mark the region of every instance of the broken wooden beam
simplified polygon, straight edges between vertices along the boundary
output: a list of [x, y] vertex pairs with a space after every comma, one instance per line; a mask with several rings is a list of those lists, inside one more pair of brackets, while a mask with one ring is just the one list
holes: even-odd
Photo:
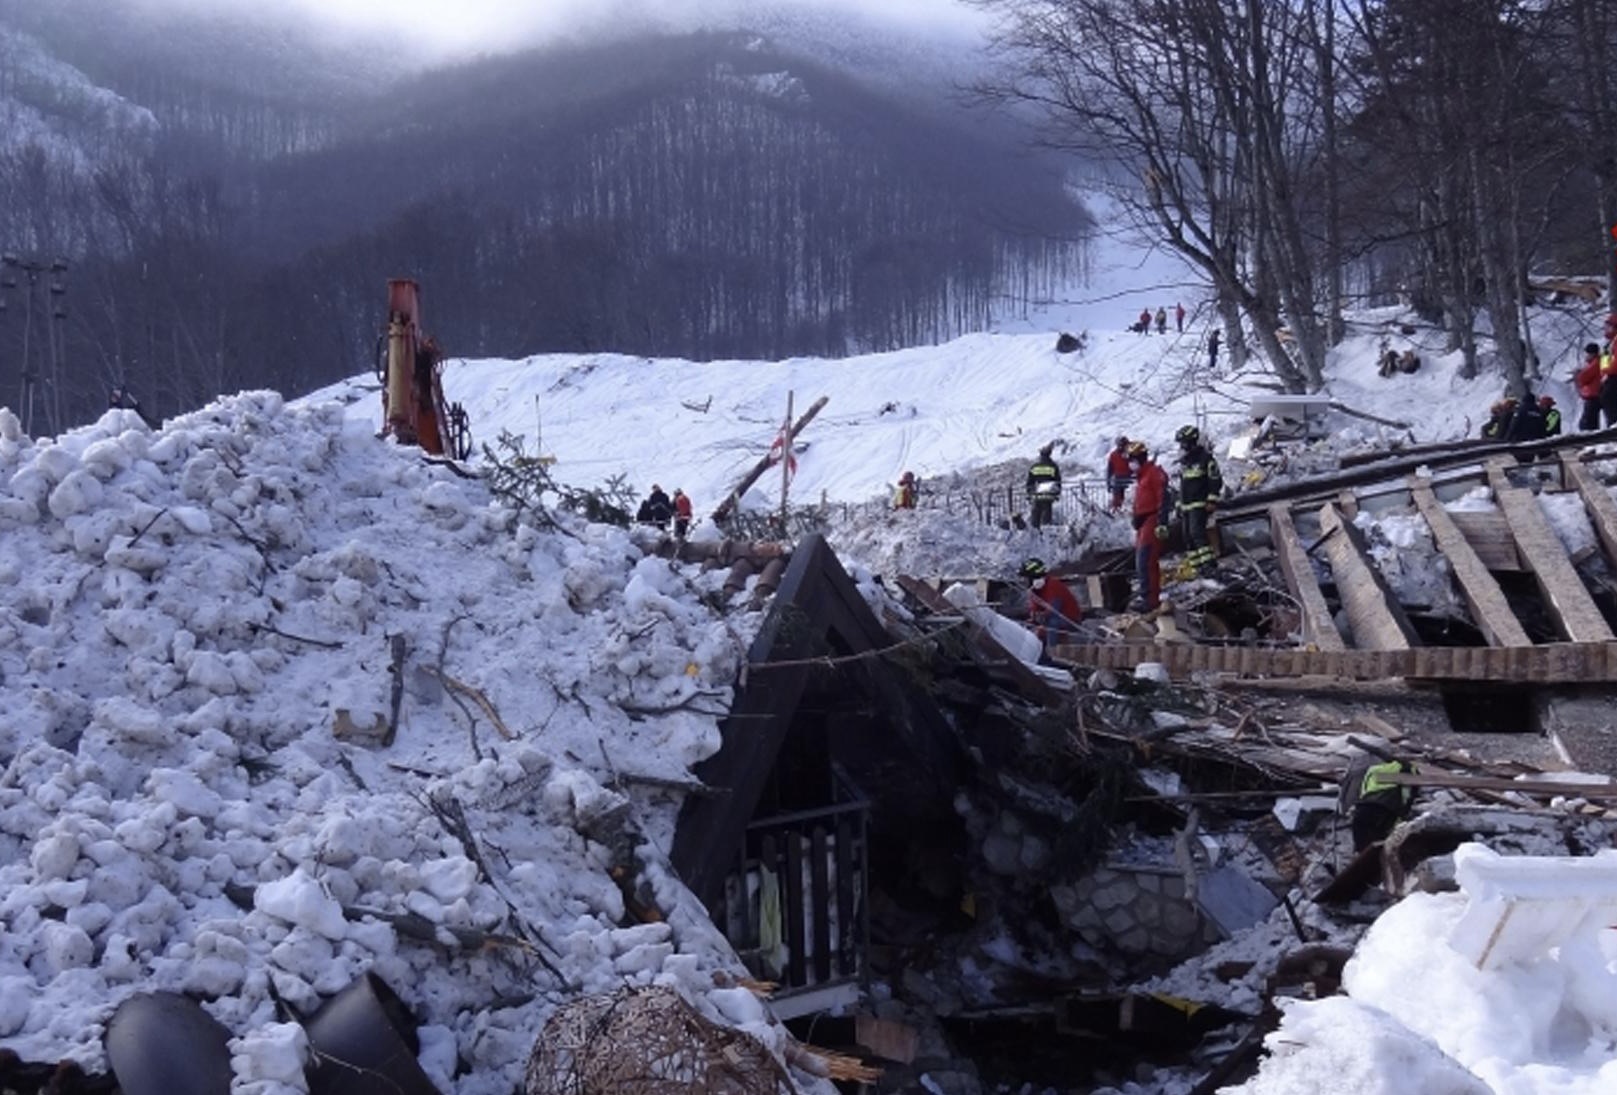
[[1410, 487], [1415, 503], [1431, 531], [1439, 551], [1444, 555], [1470, 609], [1473, 621], [1492, 646], [1531, 646], [1531, 641], [1512, 610], [1500, 586], [1427, 484], [1411, 476]]
[[1460, 531], [1488, 570], [1495, 572], [1525, 572], [1527, 568], [1523, 564], [1508, 524], [1502, 513], [1496, 510], [1481, 511], [1447, 511], [1452, 522]]
[[1287, 507], [1280, 502], [1269, 507], [1272, 540], [1277, 559], [1289, 592], [1300, 606], [1303, 642], [1323, 650], [1344, 650], [1345, 644], [1336, 626], [1307, 554], [1302, 547]]
[[1617, 682], [1617, 643], [1544, 643], [1527, 647], [1418, 647], [1402, 650], [1353, 650], [1335, 651], [1194, 644], [1117, 643], [1056, 646], [1050, 653], [1055, 662], [1086, 669], [1130, 670], [1144, 662], [1161, 663], [1172, 677], [1184, 679], [1194, 673], [1217, 673], [1271, 677], [1313, 677], [1364, 680], [1413, 679], [1439, 681], [1483, 681], [1537, 683]]
[[1579, 461], [1567, 458], [1567, 454], [1563, 454], [1562, 469], [1566, 481], [1576, 489], [1589, 516], [1592, 525], [1605, 552], [1608, 565], [1617, 570], [1617, 503], [1597, 476]]
[[1324, 550], [1330, 562], [1338, 595], [1348, 619], [1354, 646], [1361, 649], [1382, 650], [1408, 649], [1418, 644], [1413, 630], [1397, 601], [1386, 587], [1385, 581], [1366, 555], [1362, 532], [1341, 516], [1334, 503], [1326, 503], [1320, 510], [1321, 529], [1327, 535]]
[[1410, 773], [1378, 774], [1378, 780], [1403, 786], [1448, 788], [1471, 791], [1514, 792], [1540, 797], [1563, 797], [1605, 801], [1617, 799], [1617, 783], [1604, 784], [1562, 780], [1520, 780], [1501, 777], [1464, 775], [1446, 772], [1417, 771]]
[[[784, 445], [777, 461], [773, 449], [764, 455], [737, 484], [714, 511], [711, 518], [716, 522], [723, 522], [734, 511], [747, 490], [777, 462], [791, 460], [790, 443]], [[806, 412], [787, 428], [786, 433], [787, 438], [794, 438], [801, 433], [827, 403], [829, 396], [822, 396], [812, 404]]]
[[1522, 557], [1534, 575], [1547, 605], [1566, 638], [1573, 642], [1609, 642], [1616, 638], [1569, 559], [1563, 546], [1532, 492], [1511, 484], [1506, 471], [1515, 464], [1507, 457], [1499, 457], [1488, 462], [1488, 477], [1496, 499], [1505, 516]]

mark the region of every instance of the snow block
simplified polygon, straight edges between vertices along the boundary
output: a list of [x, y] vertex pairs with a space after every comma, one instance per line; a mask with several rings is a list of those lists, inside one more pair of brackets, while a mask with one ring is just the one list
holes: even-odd
[[1455, 878], [1470, 901], [1451, 934], [1448, 944], [1480, 969], [1490, 970], [1539, 958], [1550, 949], [1617, 923], [1617, 851], [1603, 851], [1591, 857], [1502, 856], [1479, 844], [1465, 844], [1454, 852]]
[[1031, 665], [1036, 665], [1042, 653], [1042, 643], [1033, 633], [1000, 615], [980, 600], [974, 587], [956, 583], [944, 590], [942, 596], [966, 615], [974, 624], [985, 629], [1003, 647], [1014, 656]]

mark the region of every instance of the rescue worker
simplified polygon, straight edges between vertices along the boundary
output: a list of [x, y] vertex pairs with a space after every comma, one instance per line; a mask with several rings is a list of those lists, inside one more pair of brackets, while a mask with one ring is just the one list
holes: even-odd
[[1608, 318], [1606, 327], [1608, 341], [1600, 359], [1600, 373], [1601, 381], [1599, 396], [1605, 427], [1609, 428], [1617, 424], [1617, 363], [1614, 359], [1611, 339], [1617, 336], [1613, 321], [1617, 320], [1617, 316]]
[[1058, 577], [1050, 573], [1042, 559], [1029, 558], [1022, 564], [1019, 573], [1029, 583], [1028, 621], [1035, 634], [1044, 644], [1045, 649], [1075, 639], [1077, 626], [1082, 617], [1081, 606], [1070, 588]]
[[1032, 527], [1036, 529], [1053, 522], [1053, 506], [1061, 494], [1061, 472], [1052, 455], [1053, 444], [1046, 444], [1040, 448], [1037, 459], [1027, 472], [1026, 491], [1030, 502]]
[[1164, 307], [1159, 306], [1155, 314], [1155, 321], [1157, 330], [1159, 334], [1166, 334], [1167, 328], [1167, 314]]
[[692, 505], [690, 499], [680, 488], [676, 488], [673, 495], [674, 529], [676, 537], [683, 539], [688, 533], [692, 517]]
[[1125, 498], [1125, 494], [1132, 480], [1132, 475], [1128, 457], [1129, 439], [1121, 435], [1117, 437], [1114, 449], [1108, 454], [1106, 466], [1106, 481], [1111, 493], [1110, 500], [1110, 510], [1114, 513], [1121, 511]]
[[1504, 440], [1514, 443], [1537, 441], [1545, 437], [1545, 413], [1539, 399], [1535, 397], [1530, 388], [1526, 388], [1523, 397], [1519, 402], [1506, 430]]
[[640, 519], [653, 524], [660, 529], [666, 530], [673, 511], [673, 506], [671, 500], [658, 484], [653, 484], [641, 510], [642, 517]]
[[1414, 787], [1387, 782], [1384, 777], [1397, 773], [1411, 773], [1414, 767], [1407, 761], [1386, 761], [1369, 766], [1365, 771], [1353, 804], [1352, 831], [1355, 853], [1385, 839], [1397, 824], [1409, 811], [1414, 795]]
[[1546, 438], [1560, 436], [1562, 426], [1562, 416], [1552, 396], [1544, 395], [1539, 397], [1539, 403], [1543, 417], [1542, 436]]
[[1184, 425], [1176, 433], [1175, 438], [1180, 446], [1178, 507], [1183, 523], [1187, 562], [1200, 573], [1212, 568], [1216, 558], [1208, 536], [1209, 518], [1224, 488], [1221, 471], [1215, 459], [1202, 443], [1199, 431], [1194, 425]]
[[893, 504], [895, 509], [915, 509], [917, 502], [917, 484], [913, 472], [907, 470], [902, 473], [894, 493]]
[[1600, 428], [1601, 351], [1598, 343], [1590, 342], [1583, 346], [1583, 363], [1573, 376], [1573, 381], [1580, 400], [1580, 415], [1577, 425], [1578, 431], [1592, 431]]
[[1480, 435], [1484, 438], [1496, 440], [1505, 440], [1517, 409], [1517, 399], [1507, 398], [1495, 402], [1490, 408], [1490, 418], [1481, 428]]
[[1151, 459], [1147, 448], [1142, 442], [1133, 442], [1128, 449], [1129, 461], [1135, 483], [1132, 520], [1135, 531], [1136, 595], [1130, 606], [1136, 611], [1153, 611], [1160, 606], [1160, 559], [1162, 543], [1169, 536], [1168, 521], [1172, 501], [1166, 472]]

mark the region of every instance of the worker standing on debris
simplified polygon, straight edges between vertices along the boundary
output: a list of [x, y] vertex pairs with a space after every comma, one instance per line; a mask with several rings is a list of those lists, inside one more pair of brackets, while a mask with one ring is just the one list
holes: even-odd
[[1397, 773], [1412, 773], [1413, 767], [1409, 762], [1391, 760], [1369, 766], [1364, 772], [1353, 807], [1352, 830], [1355, 852], [1385, 839], [1396, 825], [1409, 812], [1415, 788], [1387, 781], [1385, 777]]
[[1617, 340], [1617, 315], [1608, 316], [1605, 327], [1606, 344], [1600, 360], [1600, 371], [1601, 383], [1599, 395], [1605, 427], [1609, 428], [1617, 424], [1617, 358], [1614, 358], [1614, 340]]
[[1070, 588], [1059, 578], [1049, 572], [1045, 563], [1039, 558], [1030, 558], [1023, 563], [1019, 573], [1029, 585], [1028, 619], [1035, 633], [1047, 649], [1075, 638], [1077, 626], [1082, 616], [1081, 606]]
[[683, 539], [688, 533], [692, 517], [692, 504], [689, 498], [680, 488], [676, 488], [673, 495], [674, 529], [676, 537]]
[[1179, 465], [1179, 499], [1178, 508], [1182, 518], [1188, 565], [1200, 572], [1204, 572], [1212, 567], [1216, 558], [1210, 543], [1208, 529], [1209, 519], [1224, 488], [1221, 471], [1216, 461], [1203, 443], [1198, 429], [1193, 425], [1184, 425], [1175, 434], [1181, 450]]
[[1130, 607], [1137, 611], [1153, 611], [1160, 606], [1160, 558], [1162, 542], [1167, 539], [1169, 532], [1167, 522], [1172, 503], [1166, 472], [1151, 460], [1147, 447], [1142, 442], [1134, 442], [1128, 449], [1129, 461], [1135, 482], [1133, 509], [1133, 526], [1136, 532], [1136, 595]]
[[1026, 491], [1030, 502], [1032, 527], [1039, 528], [1053, 522], [1053, 507], [1061, 492], [1061, 472], [1053, 457], [1053, 444], [1046, 444], [1039, 449], [1038, 458], [1027, 472]]
[[1114, 449], [1108, 454], [1106, 466], [1106, 478], [1110, 493], [1110, 511], [1115, 514], [1120, 511], [1125, 499], [1125, 494], [1132, 480], [1132, 473], [1128, 458], [1129, 438], [1121, 435], [1117, 437]]
[[1536, 441], [1545, 437], [1545, 409], [1528, 386], [1507, 426], [1504, 440], [1514, 443]]
[[917, 502], [917, 483], [913, 472], [907, 470], [902, 473], [893, 496], [893, 505], [895, 509], [915, 509]]
[[637, 519], [643, 522], [653, 524], [660, 529], [666, 530], [673, 511], [673, 505], [667, 494], [663, 491], [659, 484], [653, 484], [650, 492], [637, 513]]
[[1580, 415], [1577, 426], [1580, 431], [1592, 431], [1600, 428], [1601, 351], [1598, 343], [1590, 342], [1583, 346], [1583, 363], [1573, 376], [1574, 385], [1581, 402]]

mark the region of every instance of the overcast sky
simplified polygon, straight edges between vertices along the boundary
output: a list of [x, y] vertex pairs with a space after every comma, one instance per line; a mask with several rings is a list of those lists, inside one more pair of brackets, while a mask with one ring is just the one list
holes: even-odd
[[[448, 53], [480, 51], [498, 52], [578, 30], [621, 29], [628, 21], [663, 28], [715, 22], [734, 24], [736, 12], [761, 7], [760, 0], [279, 0], [287, 9], [304, 11], [314, 19], [332, 21], [354, 31], [387, 28]], [[780, 7], [799, 6], [831, 11], [854, 12], [937, 29], [964, 30], [981, 25], [984, 17], [958, 0], [776, 0]], [[218, 7], [259, 6], [264, 0], [145, 0], [160, 4], [169, 2]], [[623, 8], [641, 14], [625, 16]]]

